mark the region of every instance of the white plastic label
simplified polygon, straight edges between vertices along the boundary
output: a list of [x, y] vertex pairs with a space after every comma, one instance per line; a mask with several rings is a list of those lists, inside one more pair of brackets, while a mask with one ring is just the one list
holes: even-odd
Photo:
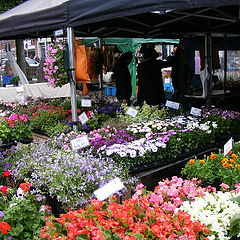
[[89, 146], [90, 145], [87, 135], [86, 135], [82, 136], [82, 137], [71, 140], [71, 142], [72, 150], [75, 151]]
[[131, 107], [130, 106], [126, 112], [126, 114], [132, 116], [134, 119], [138, 113], [139, 112], [135, 109]]
[[59, 29], [59, 30], [54, 31], [54, 36], [56, 37], [63, 36], [64, 32], [63, 33], [63, 29]]
[[202, 110], [198, 108], [192, 107], [191, 110], [190, 114], [194, 115], [195, 116], [201, 116], [202, 112]]
[[81, 106], [84, 107], [92, 107], [92, 101], [88, 99], [82, 99], [81, 102]]
[[17, 93], [24, 92], [24, 90], [23, 86], [18, 86], [20, 87], [16, 87], [16, 89]]
[[233, 144], [233, 140], [231, 137], [228, 142], [224, 145], [224, 156], [228, 154], [228, 152], [232, 150]]
[[102, 201], [106, 199], [112, 195], [113, 194], [119, 191], [125, 187], [119, 178], [117, 177], [106, 184], [100, 188], [95, 191], [94, 190], [94, 195], [95, 195], [97, 199]]
[[180, 103], [175, 102], [167, 100], [165, 106], [171, 108], [178, 110], [180, 105]]
[[80, 116], [79, 114], [79, 119], [82, 124], [85, 124], [88, 120], [88, 118], [85, 112], [83, 112]]

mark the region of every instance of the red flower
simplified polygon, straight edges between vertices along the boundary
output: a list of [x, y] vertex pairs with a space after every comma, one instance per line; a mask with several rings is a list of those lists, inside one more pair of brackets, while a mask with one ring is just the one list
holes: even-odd
[[7, 122], [8, 124], [12, 124], [13, 122], [10, 118]]
[[21, 182], [20, 187], [23, 191], [29, 191], [31, 186], [31, 184], [29, 183], [22, 183]]
[[8, 189], [8, 186], [2, 186], [1, 185], [0, 190], [3, 194], [7, 194], [6, 193]]
[[6, 222], [0, 222], [0, 230], [2, 234], [7, 234], [10, 230], [11, 229], [10, 225]]
[[11, 175], [10, 171], [8, 170], [6, 170], [2, 175], [2, 177], [10, 177]]
[[37, 116], [39, 114], [36, 112], [31, 114], [33, 115], [31, 116]]

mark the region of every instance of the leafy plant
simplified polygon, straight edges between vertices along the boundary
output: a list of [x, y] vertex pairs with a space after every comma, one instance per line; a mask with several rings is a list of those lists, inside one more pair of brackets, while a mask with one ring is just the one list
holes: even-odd
[[20, 80], [19, 76], [13, 76], [15, 77], [11, 78], [10, 83], [11, 81], [11, 84], [17, 85], [18, 84]]

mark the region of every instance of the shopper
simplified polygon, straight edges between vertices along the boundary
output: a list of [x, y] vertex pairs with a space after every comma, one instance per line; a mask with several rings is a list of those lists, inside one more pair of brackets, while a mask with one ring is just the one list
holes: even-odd
[[4, 88], [5, 87], [7, 86], [5, 85], [9, 85], [11, 84], [11, 80], [14, 76], [14, 72], [11, 64], [10, 61], [6, 61], [5, 70], [4, 68], [5, 74], [3, 76], [2, 83]]
[[116, 82], [116, 95], [120, 103], [125, 103], [129, 105], [130, 105], [130, 101], [132, 90], [131, 80], [131, 76], [128, 67], [128, 65], [131, 63], [133, 56], [131, 52], [126, 52], [122, 54], [117, 61], [113, 69], [113, 78]]
[[172, 56], [169, 56], [167, 59], [171, 65], [172, 67], [171, 78], [172, 76], [172, 81], [174, 89], [174, 99], [181, 102], [183, 98], [184, 94], [191, 94], [192, 89], [191, 88], [191, 81], [194, 75], [194, 70], [191, 69], [188, 64], [186, 60], [185, 51], [184, 46], [181, 44], [177, 44], [179, 45], [174, 45]]
[[155, 49], [153, 48], [146, 48], [143, 54], [143, 62], [140, 63], [137, 68], [138, 85], [138, 89], [137, 100], [138, 105], [142, 105], [144, 101], [148, 104], [151, 105], [158, 105], [165, 104], [165, 96], [161, 69], [167, 67], [171, 66], [170, 65], [167, 61], [158, 60], [156, 59], [159, 55]]

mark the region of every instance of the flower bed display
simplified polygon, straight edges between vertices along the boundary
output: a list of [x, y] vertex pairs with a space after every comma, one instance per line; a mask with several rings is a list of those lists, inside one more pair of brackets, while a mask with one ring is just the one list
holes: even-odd
[[0, 117], [0, 142], [3, 146], [5, 144], [14, 143], [15, 141], [19, 142], [23, 142], [31, 139], [32, 137], [32, 130], [30, 126], [29, 125], [28, 117], [26, 114], [20, 115], [14, 113], [7, 117]]
[[191, 215], [191, 220], [200, 222], [211, 229], [211, 233], [208, 237], [209, 240], [218, 239], [225, 240], [230, 239], [230, 226], [231, 220], [235, 215], [240, 213], [240, 205], [232, 199], [236, 198], [240, 193], [222, 192], [217, 192], [215, 193], [208, 193], [204, 196], [195, 198], [196, 199], [192, 202], [187, 201], [183, 202], [180, 208], [175, 210], [174, 212], [183, 211]]
[[170, 180], [166, 180], [159, 183], [154, 192], [145, 192], [143, 185], [139, 185], [136, 189], [135, 195], [131, 199], [123, 201], [123, 204], [117, 204], [112, 197], [109, 203], [94, 200], [84, 209], [80, 209], [76, 211], [70, 211], [59, 218], [48, 218], [46, 225], [42, 231], [41, 237], [44, 239], [97, 239], [150, 239], [206, 239], [210, 234], [210, 230], [204, 225], [199, 222], [191, 220], [191, 216], [179, 210], [175, 215], [174, 210], [181, 205], [184, 199], [190, 199], [194, 200], [195, 197], [205, 195], [207, 191], [215, 190], [210, 188], [202, 188], [198, 186], [197, 182], [187, 181], [175, 177]]
[[193, 178], [197, 178], [205, 182], [213, 184], [217, 184], [224, 183], [230, 186], [230, 188], [234, 188], [234, 186], [240, 182], [240, 159], [239, 157], [240, 143], [237, 143], [234, 148], [234, 150], [229, 153], [225, 156], [221, 153], [217, 154], [212, 154], [206, 158], [197, 160], [198, 159], [190, 159], [181, 173], [190, 179]]
[[51, 141], [49, 142], [45, 142], [33, 143], [30, 145], [19, 144], [16, 149], [15, 153], [7, 157], [5, 154], [3, 161], [7, 161], [10, 165], [12, 173], [16, 180], [22, 180], [27, 178], [34, 188], [36, 192], [47, 195], [55, 199], [61, 203], [63, 208], [67, 209], [79, 206], [84, 204], [91, 198], [94, 191], [109, 181], [118, 176], [127, 186], [131, 186], [134, 181], [134, 178], [129, 177], [128, 172], [120, 166], [115, 164], [113, 160], [109, 158], [97, 157], [90, 154], [78, 154], [74, 152], [61, 150], [57, 146], [56, 142]]
[[[11, 239], [24, 240], [28, 240], [39, 239], [39, 231], [44, 225], [46, 215], [47, 217], [50, 213], [50, 207], [45, 205], [45, 200], [44, 196], [38, 195], [34, 195], [29, 192], [31, 187], [29, 183], [21, 182], [23, 183], [15, 185], [11, 180], [11, 174], [8, 170], [2, 173], [2, 177], [5, 181], [5, 185], [0, 186], [0, 239], [7, 240]], [[19, 185], [19, 187], [16, 186]]]

